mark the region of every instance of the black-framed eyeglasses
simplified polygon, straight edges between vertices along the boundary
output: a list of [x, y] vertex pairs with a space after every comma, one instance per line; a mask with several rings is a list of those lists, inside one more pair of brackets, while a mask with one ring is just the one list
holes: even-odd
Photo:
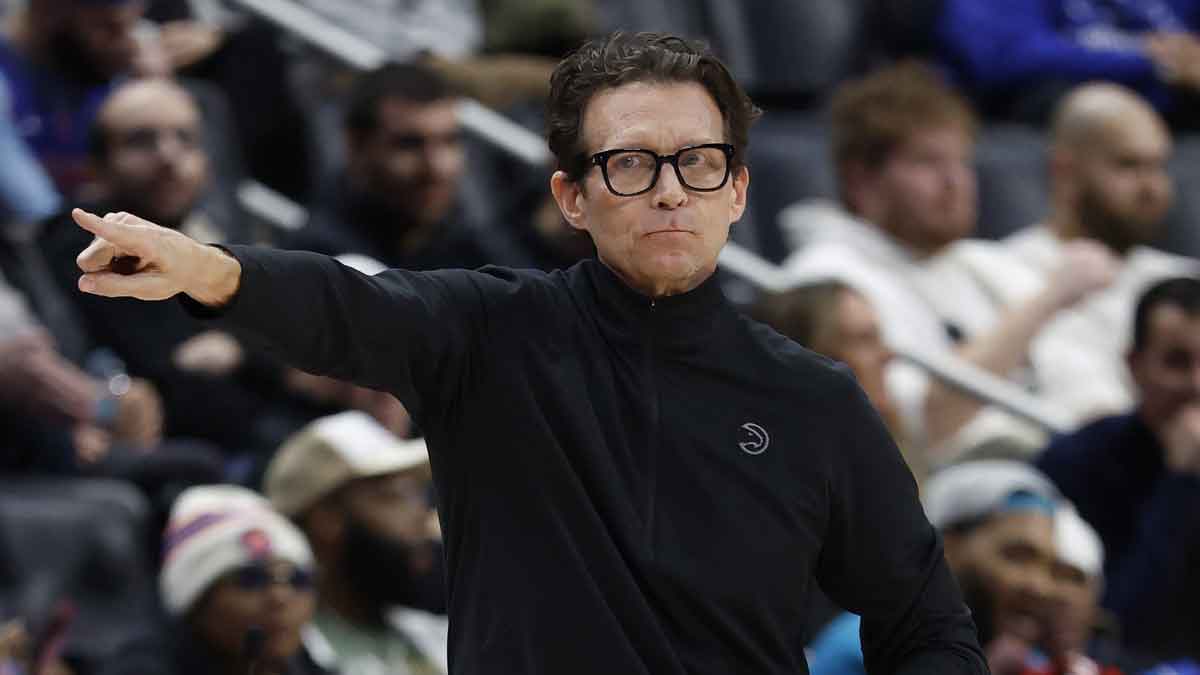
[[238, 589], [248, 591], [263, 591], [273, 584], [280, 584], [289, 585], [297, 591], [303, 591], [311, 589], [313, 585], [313, 576], [311, 572], [303, 568], [290, 566], [285, 568], [275, 567], [262, 564], [252, 563], [235, 569], [230, 576], [233, 583]]
[[716, 191], [724, 186], [728, 180], [734, 149], [732, 145], [724, 143], [712, 143], [686, 147], [671, 155], [660, 155], [649, 149], [610, 149], [593, 154], [590, 159], [592, 164], [600, 167], [607, 188], [614, 194], [620, 196], [636, 196], [648, 192], [655, 186], [664, 163], [672, 165], [680, 183], [690, 190], [702, 192]]

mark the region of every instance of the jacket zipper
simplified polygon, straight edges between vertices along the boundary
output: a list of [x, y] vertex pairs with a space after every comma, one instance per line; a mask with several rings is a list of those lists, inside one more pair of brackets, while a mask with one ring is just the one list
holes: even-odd
[[649, 336], [647, 348], [647, 365], [649, 372], [649, 378], [652, 389], [651, 396], [652, 412], [652, 431], [648, 446], [646, 541], [649, 559], [656, 559], [654, 541], [655, 513], [656, 504], [658, 455], [661, 436], [661, 390], [657, 375], [657, 363], [658, 357], [656, 347], [657, 330], [655, 301], [651, 299], [649, 307]]

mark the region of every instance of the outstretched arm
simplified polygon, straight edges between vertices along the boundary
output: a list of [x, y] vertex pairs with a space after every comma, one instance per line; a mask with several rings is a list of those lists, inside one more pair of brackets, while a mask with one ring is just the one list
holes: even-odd
[[76, 210], [75, 221], [98, 237], [79, 257], [81, 290], [103, 296], [161, 300], [183, 293], [195, 312], [209, 315], [247, 342], [305, 371], [331, 376], [395, 393], [416, 416], [423, 400], [433, 397], [446, 404], [456, 400], [457, 387], [472, 366], [472, 347], [480, 343], [483, 309], [480, 286], [491, 277], [464, 271], [421, 273], [392, 270], [373, 276], [364, 275], [326, 256], [309, 253], [234, 246], [226, 250], [200, 244], [179, 233], [126, 214], [111, 214], [102, 218]]

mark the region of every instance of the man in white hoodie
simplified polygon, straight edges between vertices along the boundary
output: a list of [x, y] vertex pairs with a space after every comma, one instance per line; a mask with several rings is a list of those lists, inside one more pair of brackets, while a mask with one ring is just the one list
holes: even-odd
[[[863, 292], [880, 311], [885, 338], [891, 347], [902, 351], [953, 352], [967, 362], [1003, 377], [1017, 377], [1030, 341], [1053, 316], [1111, 281], [1116, 264], [1102, 247], [1089, 243], [1069, 245], [1042, 290], [1010, 306], [1001, 305], [960, 265], [943, 265], [944, 254], [971, 232], [976, 222], [977, 190], [973, 161], [975, 120], [967, 104], [932, 71], [916, 64], [899, 64], [843, 86], [832, 107], [833, 158], [838, 176], [841, 205], [834, 208], [794, 207], [782, 215], [783, 225], [793, 234], [798, 250], [784, 264], [799, 282], [837, 278]], [[900, 408], [910, 443], [926, 447], [971, 445], [988, 437], [989, 415], [980, 415], [980, 402], [935, 382], [905, 363], [891, 365], [887, 384]], [[987, 252], [1003, 268], [1006, 253], [993, 244]]]

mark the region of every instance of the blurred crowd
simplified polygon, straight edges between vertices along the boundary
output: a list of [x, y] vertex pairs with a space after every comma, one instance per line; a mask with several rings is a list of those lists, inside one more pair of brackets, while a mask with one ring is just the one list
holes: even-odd
[[[973, 613], [995, 674], [1200, 673], [1200, 202], [1200, 0], [804, 0], [285, 0], [326, 30], [378, 48], [388, 63], [361, 71], [232, 0], [7, 0], [0, 9], [0, 675], [245, 673], [446, 674], [445, 570], [428, 454], [420, 430], [392, 395], [291, 369], [169, 302], [108, 301], [78, 293], [75, 257], [90, 240], [66, 215], [76, 205], [99, 213], [128, 211], [210, 243], [251, 243], [322, 252], [364, 272], [497, 265], [555, 270], [595, 254], [589, 238], [564, 223], [546, 189], [554, 166], [529, 164], [469, 128], [459, 102], [474, 98], [536, 134], [552, 66], [584, 38], [617, 29], [670, 31], [708, 40], [766, 111], [747, 148], [754, 197], [732, 240], [781, 268], [792, 288], [767, 293], [722, 269], [725, 292], [749, 314], [851, 370], [900, 445]], [[864, 673], [856, 617], [818, 598], [800, 643], [816, 675]], [[1021, 390], [1064, 429], [1048, 429], [941, 380], [899, 353], [954, 358]], [[298, 206], [277, 219], [249, 206], [247, 186], [264, 186]]]

